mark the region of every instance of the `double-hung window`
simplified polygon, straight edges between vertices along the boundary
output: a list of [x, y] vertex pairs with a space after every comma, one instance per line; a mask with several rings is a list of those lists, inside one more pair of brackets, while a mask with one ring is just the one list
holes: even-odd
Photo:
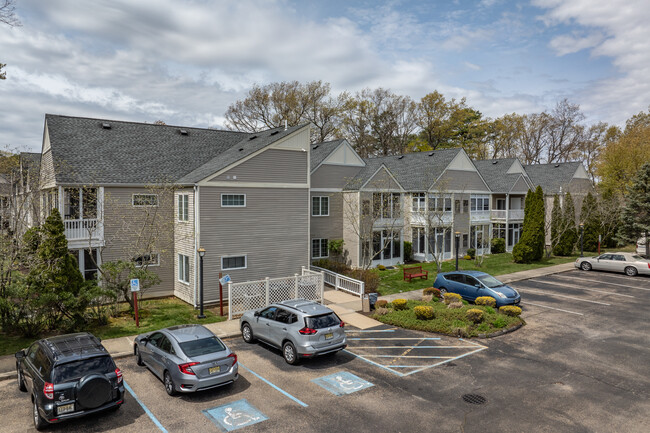
[[312, 239], [312, 258], [316, 259], [328, 257], [328, 239]]
[[489, 196], [472, 196], [471, 199], [471, 211], [474, 212], [489, 211]]
[[178, 197], [178, 221], [189, 221], [189, 194], [179, 194]]
[[221, 194], [221, 207], [246, 207], [246, 194]]
[[141, 267], [145, 265], [152, 266], [157, 266], [160, 264], [159, 257], [159, 253], [151, 252], [153, 253], [148, 253], [137, 256], [133, 258], [133, 262], [134, 262], [136, 267]]
[[412, 210], [413, 212], [424, 211], [425, 209], [425, 193], [413, 193], [412, 196]]
[[190, 280], [190, 257], [178, 253], [178, 280], [183, 283], [189, 284]]
[[312, 198], [312, 216], [329, 216], [329, 196], [316, 196]]

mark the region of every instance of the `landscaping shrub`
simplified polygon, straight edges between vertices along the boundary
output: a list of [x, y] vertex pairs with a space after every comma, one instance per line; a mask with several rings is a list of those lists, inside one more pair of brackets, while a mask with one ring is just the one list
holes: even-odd
[[531, 263], [533, 260], [533, 251], [532, 247], [528, 245], [525, 241], [520, 240], [513, 248], [513, 259], [515, 263]]
[[519, 316], [523, 310], [519, 307], [515, 306], [503, 306], [499, 308], [499, 312], [506, 315], [510, 316], [515, 317]]
[[465, 255], [464, 257], [463, 255], [463, 259], [466, 260], [471, 260], [471, 257], [469, 255]]
[[408, 309], [407, 302], [407, 300], [405, 299], [394, 299], [396, 300], [392, 301], [392, 305], [395, 310], [404, 310]]
[[491, 240], [491, 253], [494, 254], [504, 253], [506, 252], [506, 248], [505, 239], [503, 238], [495, 238]]
[[377, 269], [381, 271], [387, 270], [385, 269], [387, 268], [383, 265], [379, 264], [378, 266], [377, 264]]
[[484, 310], [487, 314], [495, 314], [495, 310], [491, 307], [490, 306], [486, 306], [485, 305]]
[[448, 304], [448, 308], [451, 309], [459, 309], [463, 307], [463, 304], [460, 302], [452, 302]]
[[478, 305], [482, 305], [491, 307], [495, 307], [496, 306], [496, 302], [495, 298], [488, 296], [484, 296], [480, 297], [475, 298], [475, 304]]
[[404, 248], [404, 258], [405, 262], [413, 261], [412, 260], [412, 243], [407, 241], [403, 242]]
[[375, 315], [382, 316], [388, 314], [390, 310], [388, 308], [380, 307], [378, 308], [376, 308]]
[[423, 289], [423, 295], [431, 295], [437, 298], [440, 298], [441, 296], [440, 290], [436, 288], [432, 287], [428, 287], [428, 288]]
[[414, 308], [414, 312], [417, 319], [422, 320], [430, 320], [434, 318], [435, 316], [433, 307], [429, 306], [417, 306]]
[[507, 326], [507, 319], [506, 319], [502, 316], [497, 316], [492, 322], [492, 326], [496, 328], [502, 328], [506, 326]]
[[347, 276], [364, 282], [365, 286], [365, 293], [372, 293], [377, 292], [379, 285], [380, 281], [378, 273], [373, 270], [355, 269], [346, 271], [345, 274]]
[[387, 307], [388, 301], [384, 300], [377, 300], [375, 303], [375, 307], [376, 309], [381, 308]]
[[445, 293], [444, 296], [444, 301], [447, 305], [453, 302], [456, 302], [461, 303], [462, 298], [459, 294], [453, 293]]
[[462, 338], [467, 337], [469, 336], [466, 325], [461, 327], [456, 327], [452, 328], [452, 334]]
[[327, 259], [320, 259], [311, 263], [315, 266], [322, 268], [341, 274], [345, 274], [351, 270], [346, 263], [339, 262]]
[[480, 323], [483, 319], [484, 313], [483, 311], [479, 309], [474, 308], [472, 309], [467, 310], [466, 315], [467, 319], [473, 322], [474, 323]]
[[432, 301], [433, 297], [430, 295], [423, 295], [421, 299], [422, 302], [429, 303]]
[[469, 259], [474, 259], [476, 254], [476, 250], [473, 248], [469, 248], [466, 253], [471, 258]]

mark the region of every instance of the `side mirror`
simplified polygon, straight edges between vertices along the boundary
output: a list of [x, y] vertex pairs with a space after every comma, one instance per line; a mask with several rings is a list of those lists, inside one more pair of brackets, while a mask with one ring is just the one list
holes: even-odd
[[255, 311], [254, 313], [254, 317], [258, 317], [260, 316], [260, 312], [259, 311]]
[[475, 286], [476, 288], [481, 289], [482, 287], [483, 286], [479, 283], [476, 283]]
[[15, 358], [19, 360], [24, 358], [26, 355], [24, 350], [21, 350], [15, 353]]
[[146, 345], [149, 341], [149, 338], [147, 337], [143, 337], [140, 341], [144, 344]]

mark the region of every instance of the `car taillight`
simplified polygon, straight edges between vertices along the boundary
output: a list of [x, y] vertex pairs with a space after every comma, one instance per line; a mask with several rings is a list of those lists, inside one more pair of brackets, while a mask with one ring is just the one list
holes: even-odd
[[298, 332], [303, 335], [312, 335], [318, 332], [317, 331], [317, 330], [307, 327], [301, 328]]
[[340, 326], [342, 329], [345, 325], [344, 320], [343, 322], [341, 319], [339, 327]]
[[54, 384], [46, 382], [45, 382], [43, 390], [44, 396], [48, 399], [53, 399], [54, 397]]
[[120, 369], [116, 367], [115, 372], [117, 379], [117, 384], [122, 383], [123, 379], [122, 373]]
[[191, 363], [187, 363], [179, 365], [179, 368], [180, 372], [186, 374], [191, 375], [195, 375], [195, 374], [191, 368], [191, 367], [200, 363], [196, 362], [193, 362]]
[[234, 366], [237, 362], [238, 359], [236, 353], [230, 353], [232, 354], [228, 355], [228, 358], [232, 358], [233, 361], [232, 366]]

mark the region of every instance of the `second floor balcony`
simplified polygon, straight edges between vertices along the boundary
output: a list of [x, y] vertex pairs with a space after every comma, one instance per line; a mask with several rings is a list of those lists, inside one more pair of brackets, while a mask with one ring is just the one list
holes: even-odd
[[518, 221], [524, 219], [524, 211], [525, 210], [521, 209], [508, 210], [510, 211], [502, 210], [491, 210], [491, 219], [495, 221], [506, 221], [506, 219], [510, 221]]
[[103, 238], [103, 224], [97, 219], [84, 219], [82, 220], [65, 220], [64, 223], [66, 239], [70, 240], [98, 240]]

